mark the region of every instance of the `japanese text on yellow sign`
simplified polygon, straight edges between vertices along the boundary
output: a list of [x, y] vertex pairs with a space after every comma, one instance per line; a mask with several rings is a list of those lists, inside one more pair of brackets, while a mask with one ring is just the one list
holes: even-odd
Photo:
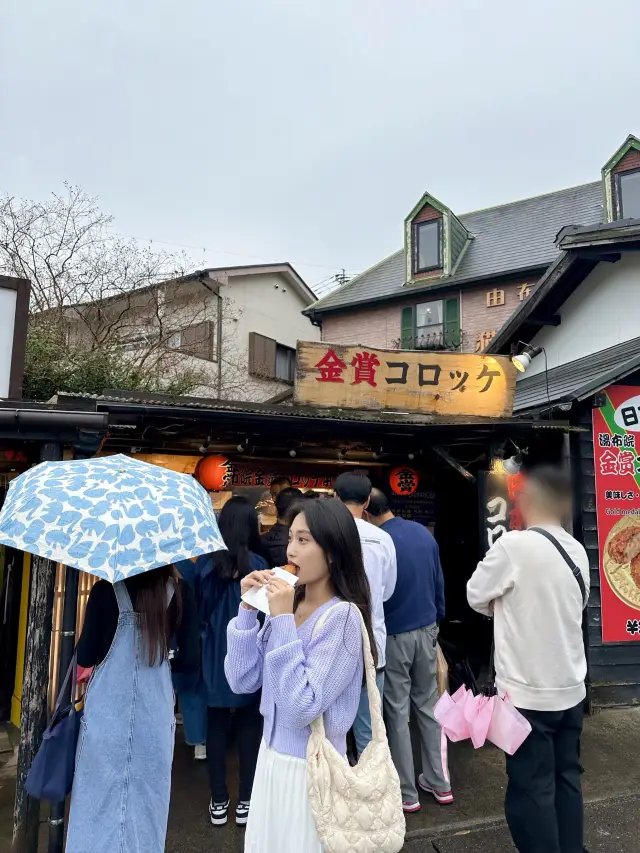
[[509, 417], [512, 411], [516, 372], [508, 357], [432, 351], [391, 351], [363, 347], [300, 342], [298, 346], [295, 396], [297, 404], [362, 409], [390, 410], [448, 415], [475, 415], [487, 417]]

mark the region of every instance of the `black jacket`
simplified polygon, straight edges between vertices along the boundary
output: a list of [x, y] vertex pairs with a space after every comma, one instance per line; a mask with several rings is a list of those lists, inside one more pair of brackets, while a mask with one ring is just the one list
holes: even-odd
[[288, 525], [277, 522], [269, 531], [261, 537], [261, 541], [263, 552], [268, 561], [271, 568], [283, 566], [287, 564], [287, 550], [289, 534], [289, 529]]

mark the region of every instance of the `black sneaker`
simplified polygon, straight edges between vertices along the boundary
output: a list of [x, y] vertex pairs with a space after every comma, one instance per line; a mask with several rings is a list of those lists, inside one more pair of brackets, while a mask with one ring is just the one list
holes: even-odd
[[216, 803], [210, 802], [209, 811], [210, 819], [213, 826], [222, 826], [227, 823], [228, 819], [229, 799], [225, 803]]
[[243, 826], [247, 825], [250, 806], [250, 801], [240, 801], [237, 806], [236, 811], [236, 824], [239, 826]]

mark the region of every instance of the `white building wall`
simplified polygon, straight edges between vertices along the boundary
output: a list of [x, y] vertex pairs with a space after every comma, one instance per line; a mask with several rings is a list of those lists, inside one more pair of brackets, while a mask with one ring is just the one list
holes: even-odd
[[322, 331], [301, 313], [310, 305], [285, 278], [279, 274], [255, 275], [247, 276], [233, 276], [225, 290], [230, 300], [243, 310], [238, 323], [238, 334], [248, 348], [249, 334], [255, 332], [275, 340], [282, 345], [294, 348], [298, 340], [320, 341]]
[[565, 303], [560, 310], [561, 324], [556, 327], [543, 327], [530, 343], [545, 348], [547, 361], [543, 353], [534, 359], [526, 373], [527, 377], [543, 372], [546, 366], [551, 369], [640, 336], [640, 256], [628, 254], [615, 264], [601, 262]]
[[[226, 355], [223, 359], [223, 396], [231, 399], [261, 402], [291, 387], [288, 383], [262, 379], [249, 375], [248, 368], [250, 333], [256, 333], [274, 340], [284, 346], [295, 348], [298, 340], [320, 340], [322, 331], [301, 313], [310, 304], [282, 275], [269, 273], [230, 277], [228, 284], [222, 286], [220, 292], [223, 302], [222, 346]], [[216, 386], [217, 365], [211, 364], [208, 370], [212, 378], [212, 385]], [[240, 376], [240, 361], [243, 366], [244, 381], [239, 382], [234, 378]]]

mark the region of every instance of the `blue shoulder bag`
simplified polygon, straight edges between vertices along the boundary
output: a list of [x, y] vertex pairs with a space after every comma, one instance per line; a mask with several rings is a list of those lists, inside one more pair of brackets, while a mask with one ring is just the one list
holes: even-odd
[[[82, 716], [82, 712], [76, 710], [75, 699], [77, 680], [77, 672], [76, 655], [74, 654], [58, 697], [50, 723], [44, 734], [42, 743], [35, 757], [26, 779], [25, 786], [29, 795], [39, 800], [54, 802], [63, 802], [71, 791], [75, 769], [76, 750]], [[69, 680], [72, 675], [71, 702], [63, 708], [62, 703], [68, 695], [67, 690]]]

